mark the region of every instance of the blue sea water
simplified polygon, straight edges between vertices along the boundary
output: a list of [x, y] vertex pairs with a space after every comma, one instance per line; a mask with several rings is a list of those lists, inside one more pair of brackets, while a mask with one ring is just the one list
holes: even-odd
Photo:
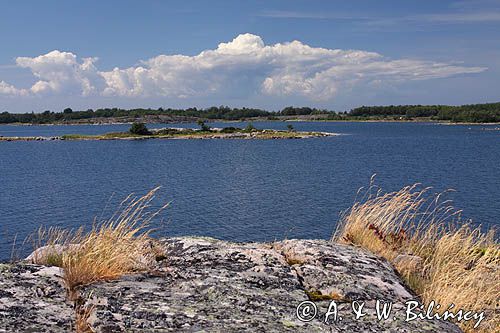
[[[42, 226], [57, 226], [75, 228], [81, 225], [91, 225], [94, 220], [109, 217], [123, 198], [132, 192], [140, 195], [157, 186], [162, 187], [154, 203], [158, 206], [166, 202], [172, 202], [162, 215], [153, 221], [156, 235], [202, 235], [237, 241], [267, 241], [286, 238], [330, 238], [340, 213], [350, 207], [359, 188], [368, 185], [372, 175], [377, 173], [376, 182], [383, 190], [390, 191], [418, 182], [438, 193], [449, 188], [456, 190], [448, 195], [456, 207], [463, 210], [463, 216], [485, 226], [498, 226], [500, 213], [500, 131], [494, 130], [495, 126], [461, 125], [448, 126], [429, 123], [359, 123], [337, 122], [293, 122], [295, 129], [341, 133], [341, 136], [300, 140], [188, 140], [0, 142], [0, 259], [10, 259], [14, 239], [17, 249], [24, 238]], [[74, 133], [93, 134], [127, 130], [129, 125], [73, 126], [0, 126], [0, 136], [48, 136]], [[255, 122], [254, 127], [286, 129], [287, 122]], [[245, 127], [245, 123], [209, 124], [212, 125]], [[168, 126], [196, 128], [196, 124], [176, 124]], [[17, 255], [25, 255], [28, 250], [25, 246]]]

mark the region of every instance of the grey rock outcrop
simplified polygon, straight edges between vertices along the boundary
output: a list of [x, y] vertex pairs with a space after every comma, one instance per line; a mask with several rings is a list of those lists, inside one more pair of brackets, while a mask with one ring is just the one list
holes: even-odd
[[15, 264], [0, 264], [0, 332], [70, 332], [73, 326], [74, 316], [73, 305], [67, 301], [66, 292], [61, 279], [62, 273], [58, 267], [47, 267], [29, 264], [19, 263]]
[[[461, 332], [454, 324], [440, 321], [403, 321], [404, 302], [417, 298], [404, 285], [388, 262], [361, 249], [319, 240], [289, 240], [272, 243], [232, 243], [208, 238], [182, 237], [159, 240], [166, 252], [148, 272], [129, 275], [114, 281], [100, 282], [80, 289], [82, 307], [92, 311], [87, 321], [94, 332], [323, 332]], [[16, 263], [3, 270], [0, 276], [2, 291], [7, 285], [10, 295], [0, 294], [0, 330], [11, 331], [15, 324], [23, 322], [21, 313], [15, 307], [24, 308], [23, 302], [33, 294], [13, 296], [12, 290], [22, 290], [36, 285], [51, 286], [52, 294], [40, 304], [46, 309], [36, 310], [36, 303], [29, 303], [33, 320], [16, 331], [47, 332], [67, 331], [71, 324], [71, 305], [64, 300], [65, 290], [57, 284], [57, 277], [43, 277], [39, 272], [49, 268]], [[297, 306], [304, 301], [314, 301], [317, 311], [315, 318], [308, 322], [300, 321], [297, 316]], [[376, 299], [394, 303], [391, 318], [379, 322], [375, 316]], [[342, 320], [324, 322], [326, 312], [333, 300], [338, 307], [338, 313]], [[366, 316], [355, 320], [351, 305], [352, 301], [365, 302]], [[28, 270], [30, 285], [7, 271]], [[49, 311], [47, 304], [61, 308], [50, 308], [51, 315], [47, 318], [41, 311]], [[44, 321], [52, 324], [51, 328], [40, 326]]]

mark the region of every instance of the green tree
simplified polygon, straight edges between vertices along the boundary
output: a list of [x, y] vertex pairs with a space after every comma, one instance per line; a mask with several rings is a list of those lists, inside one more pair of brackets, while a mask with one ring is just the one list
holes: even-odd
[[197, 123], [200, 127], [202, 129], [200, 130], [204, 132], [208, 132], [210, 131], [210, 127], [208, 125], [207, 126], [203, 120], [198, 120]]
[[134, 122], [131, 126], [129, 130], [129, 131], [131, 134], [142, 135], [151, 135], [151, 133], [148, 129], [144, 123], [142, 123]]
[[245, 131], [250, 132], [254, 131], [256, 129], [253, 125], [252, 122], [249, 122], [245, 129]]
[[294, 131], [294, 128], [292, 124], [288, 124], [287, 127], [288, 131], [290, 132]]

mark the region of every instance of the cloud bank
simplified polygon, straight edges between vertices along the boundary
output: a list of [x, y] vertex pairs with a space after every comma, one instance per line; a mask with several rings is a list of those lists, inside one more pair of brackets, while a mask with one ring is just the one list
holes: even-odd
[[407, 59], [389, 59], [377, 53], [358, 50], [329, 49], [309, 46], [299, 41], [266, 45], [260, 36], [246, 33], [239, 35], [230, 42], [220, 43], [216, 49], [206, 50], [195, 56], [177, 55], [160, 55], [128, 68], [115, 68], [110, 71], [100, 71], [96, 66], [97, 58], [78, 58], [75, 54], [56, 50], [36, 57], [17, 57], [16, 66], [29, 69], [37, 81], [29, 88], [16, 87], [0, 80], [0, 94], [22, 97], [42, 95], [68, 95], [133, 97], [137, 98], [158, 96], [183, 99], [210, 96], [220, 96], [224, 97], [261, 95], [276, 96], [300, 96], [313, 101], [332, 101], [337, 94], [361, 84], [393, 83], [449, 77], [462, 74], [478, 73], [487, 69], [449, 63]]

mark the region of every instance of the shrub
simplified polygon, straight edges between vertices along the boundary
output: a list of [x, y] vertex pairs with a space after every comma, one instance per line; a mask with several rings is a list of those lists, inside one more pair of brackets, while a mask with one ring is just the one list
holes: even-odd
[[151, 133], [148, 129], [144, 123], [142, 123], [134, 122], [131, 126], [129, 130], [129, 131], [131, 134], [140, 135], [151, 135]]
[[233, 133], [241, 131], [241, 128], [233, 127], [226, 127], [224, 128], [219, 132], [224, 133]]

